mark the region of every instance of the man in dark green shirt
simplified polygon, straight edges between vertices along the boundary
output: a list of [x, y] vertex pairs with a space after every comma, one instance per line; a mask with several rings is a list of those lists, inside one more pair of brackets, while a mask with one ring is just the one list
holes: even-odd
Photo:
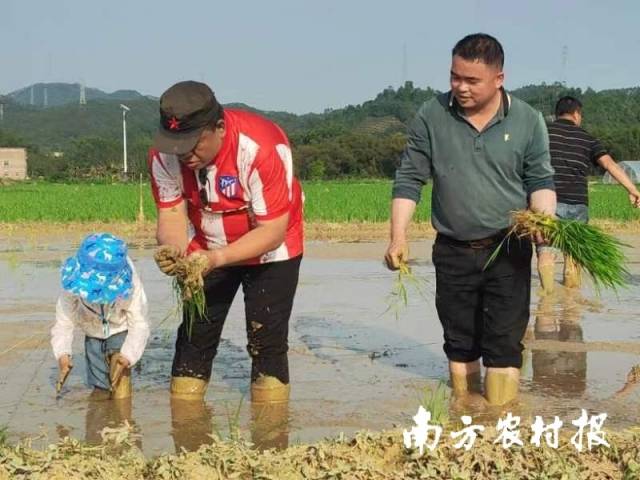
[[444, 332], [444, 350], [448, 357], [454, 395], [464, 398], [480, 392], [480, 357], [487, 368], [485, 379], [485, 397], [490, 404], [503, 404], [515, 398], [518, 388], [523, 336], [529, 319], [532, 247], [529, 239], [511, 240], [486, 270], [487, 261], [504, 236], [510, 223], [510, 212], [525, 208], [554, 215], [555, 195], [546, 128], [541, 114], [503, 90], [504, 49], [496, 39], [486, 34], [474, 34], [461, 39], [453, 49], [450, 81], [451, 91], [427, 101], [420, 109], [409, 129], [407, 145], [397, 172], [393, 190], [391, 241], [385, 257], [389, 267], [396, 270], [407, 257], [407, 230], [424, 184], [433, 178], [432, 207], [432, 222], [438, 233], [433, 249], [433, 260], [436, 270], [436, 306]]

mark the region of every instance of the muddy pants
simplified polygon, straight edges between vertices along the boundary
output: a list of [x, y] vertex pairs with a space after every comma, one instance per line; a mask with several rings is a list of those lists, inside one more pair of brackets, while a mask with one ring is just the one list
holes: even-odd
[[464, 363], [475, 361], [481, 357], [485, 367], [505, 368], [510, 367], [520, 368], [522, 364], [522, 339], [529, 320], [532, 246], [528, 239], [520, 240], [513, 238], [505, 242], [499, 254], [491, 264], [485, 268], [489, 259], [504, 235], [482, 241], [468, 242], [459, 241], [439, 234], [434, 244], [432, 257], [436, 272], [436, 306], [444, 332], [444, 350], [449, 360]]
[[195, 319], [190, 339], [187, 333], [185, 321], [179, 327], [172, 369], [172, 377], [193, 377], [208, 380], [211, 376], [212, 362], [216, 355], [225, 319], [238, 288], [242, 285], [244, 294], [246, 325], [248, 341], [247, 349], [252, 359], [251, 382], [255, 381], [259, 375], [274, 376], [285, 384], [289, 383], [288, 354], [288, 325], [298, 281], [299, 268], [302, 256], [287, 260], [258, 265], [226, 267], [212, 271], [205, 279], [206, 317]]

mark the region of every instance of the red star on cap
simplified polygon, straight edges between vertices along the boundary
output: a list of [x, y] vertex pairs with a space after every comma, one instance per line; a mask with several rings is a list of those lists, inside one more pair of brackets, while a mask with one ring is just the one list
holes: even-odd
[[172, 117], [169, 121], [169, 122], [168, 126], [170, 130], [178, 130], [180, 126], [180, 122], [179, 121], [176, 117]]

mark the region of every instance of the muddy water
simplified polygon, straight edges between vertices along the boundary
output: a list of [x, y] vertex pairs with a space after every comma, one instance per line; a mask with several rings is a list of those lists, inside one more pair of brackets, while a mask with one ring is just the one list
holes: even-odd
[[[381, 264], [382, 243], [309, 243], [302, 269], [300, 285], [290, 327], [290, 361], [292, 388], [290, 404], [267, 411], [253, 409], [247, 400], [250, 369], [240, 294], [229, 315], [205, 403], [196, 405], [171, 402], [167, 393], [177, 319], [169, 281], [156, 270], [149, 248], [134, 248], [131, 254], [143, 279], [150, 303], [152, 336], [141, 362], [134, 370], [134, 400], [115, 403], [92, 398], [83, 382], [85, 372], [81, 334], [75, 335], [75, 365], [60, 399], [55, 399], [54, 386], [57, 373], [48, 338], [58, 289], [60, 262], [74, 250], [73, 242], [46, 244], [34, 240], [24, 243], [14, 240], [0, 244], [0, 425], [7, 425], [13, 438], [38, 435], [42, 444], [68, 434], [98, 443], [100, 429], [128, 420], [141, 432], [140, 445], [147, 454], [197, 447], [213, 431], [226, 436], [238, 426], [241, 434], [264, 446], [278, 446], [367, 429], [409, 427], [422, 389], [447, 376], [446, 362], [441, 346], [441, 331], [433, 301], [435, 286], [434, 271], [430, 260], [431, 242], [413, 244], [414, 272], [424, 280], [423, 297], [410, 291], [409, 304], [396, 320], [393, 314], [383, 315], [394, 278]], [[608, 428], [640, 424], [640, 390], [624, 384], [629, 370], [640, 362], [640, 256], [630, 249], [632, 287], [616, 295], [605, 291], [599, 298], [587, 285], [579, 293], [559, 289], [553, 297], [541, 300], [535, 294], [538, 284], [535, 278], [531, 321], [527, 336], [521, 405], [517, 407], [523, 415], [560, 415], [566, 423], [579, 416], [579, 408], [609, 413]], [[627, 241], [640, 246], [638, 240], [623, 238]]]

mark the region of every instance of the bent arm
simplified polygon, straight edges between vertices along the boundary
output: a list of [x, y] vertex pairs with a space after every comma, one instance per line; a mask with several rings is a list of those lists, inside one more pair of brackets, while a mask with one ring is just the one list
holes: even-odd
[[257, 226], [245, 234], [236, 241], [224, 247], [204, 252], [198, 252], [206, 254], [209, 259], [211, 268], [218, 268], [227, 265], [243, 262], [260, 256], [277, 248], [284, 242], [289, 220], [289, 212], [270, 220], [257, 221]]
[[639, 193], [636, 186], [624, 171], [623, 168], [618, 165], [610, 155], [606, 154], [599, 157], [597, 161], [600, 166], [611, 174], [612, 177], [618, 181], [621, 185], [625, 187], [629, 194], [638, 195]]
[[156, 238], [159, 245], [172, 245], [178, 247], [182, 253], [187, 250], [188, 242], [188, 220], [185, 201], [182, 201], [176, 205], [164, 208], [159, 206], [158, 211]]
[[146, 346], [150, 332], [148, 320], [148, 306], [146, 296], [140, 280], [136, 277], [134, 281], [134, 290], [130, 304], [127, 310], [127, 334], [120, 353], [128, 360], [129, 366], [133, 366], [138, 362], [142, 355]]

